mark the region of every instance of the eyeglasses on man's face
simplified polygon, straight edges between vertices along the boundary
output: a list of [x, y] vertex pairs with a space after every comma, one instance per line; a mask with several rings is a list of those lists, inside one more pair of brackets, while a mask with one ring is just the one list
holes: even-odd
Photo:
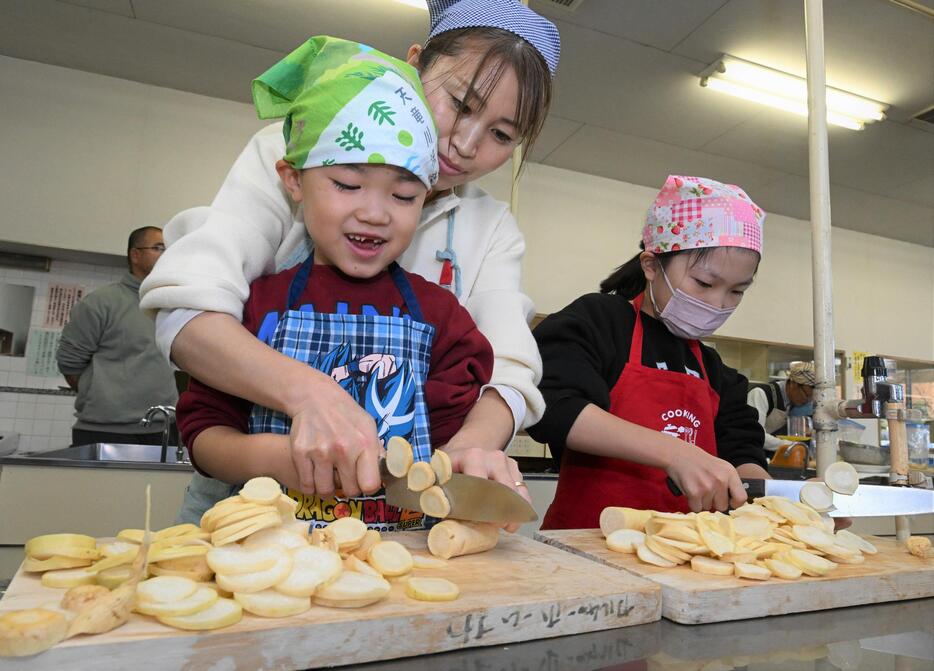
[[137, 247], [133, 249], [144, 250], [152, 250], [157, 252], [161, 254], [166, 250], [166, 246], [163, 244], [155, 244], [157, 245]]

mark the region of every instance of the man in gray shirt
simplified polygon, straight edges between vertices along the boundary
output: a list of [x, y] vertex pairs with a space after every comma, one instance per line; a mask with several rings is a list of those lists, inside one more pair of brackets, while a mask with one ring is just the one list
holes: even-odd
[[71, 309], [69, 321], [64, 328], [57, 355], [58, 366], [70, 386], [78, 392], [75, 404], [77, 420], [72, 431], [72, 445], [78, 445], [101, 442], [147, 444], [161, 444], [162, 424], [141, 427], [140, 420], [151, 405], [174, 405], [178, 395], [172, 370], [158, 350], [154, 338], [154, 321], [139, 310], [139, 284], [150, 272], [165, 248], [161, 228], [143, 226], [130, 234], [127, 252], [128, 271], [119, 282], [91, 292]]

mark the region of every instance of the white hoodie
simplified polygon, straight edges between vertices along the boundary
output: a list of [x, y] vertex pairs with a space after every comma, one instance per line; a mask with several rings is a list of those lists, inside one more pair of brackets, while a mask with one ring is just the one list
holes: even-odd
[[[199, 311], [225, 312], [241, 320], [243, 306], [249, 294], [249, 284], [258, 277], [291, 267], [308, 256], [309, 243], [300, 208], [294, 206], [282, 186], [274, 165], [285, 153], [281, 122], [257, 132], [237, 159], [211, 206], [182, 212], [165, 227], [165, 239], [169, 246], [140, 288], [142, 309], [162, 311], [157, 322], [157, 342], [166, 355], [182, 326]], [[544, 410], [544, 401], [537, 387], [542, 368], [540, 355], [527, 323], [535, 313], [532, 302], [521, 290], [521, 261], [525, 247], [522, 235], [506, 204], [495, 199], [470, 183], [426, 205], [412, 243], [399, 260], [404, 268], [438, 283], [443, 264], [435, 256], [447, 246], [448, 211], [454, 210], [454, 248], [461, 271], [461, 300], [493, 347], [495, 360], [491, 384], [512, 407], [516, 430], [537, 423]]]

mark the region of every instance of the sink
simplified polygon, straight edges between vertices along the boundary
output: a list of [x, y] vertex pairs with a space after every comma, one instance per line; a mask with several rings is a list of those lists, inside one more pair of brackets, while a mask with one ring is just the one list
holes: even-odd
[[0, 464], [13, 465], [63, 466], [150, 470], [170, 469], [193, 470], [186, 452], [180, 462], [177, 458], [175, 446], [169, 446], [166, 451], [166, 458], [164, 463], [160, 461], [162, 445], [149, 445], [106, 443], [97, 443], [43, 452], [22, 453], [0, 458]]
[[[160, 463], [161, 445], [95, 443], [93, 444], [71, 447], [60, 450], [30, 454], [32, 458], [66, 459], [71, 460], [106, 462], [153, 462]], [[166, 452], [165, 463], [179, 463], [176, 457], [176, 446], [169, 446]], [[188, 463], [186, 456], [181, 463]]]

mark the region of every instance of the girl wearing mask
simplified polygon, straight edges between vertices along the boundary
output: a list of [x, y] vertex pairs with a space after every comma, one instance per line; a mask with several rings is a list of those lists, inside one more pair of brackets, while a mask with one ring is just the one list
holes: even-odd
[[[555, 497], [541, 528], [590, 528], [598, 526], [599, 513], [609, 505], [668, 511], [707, 510], [738, 506], [747, 498], [739, 477], [767, 478], [762, 430], [755, 411], [746, 404], [747, 379], [722, 363], [717, 353], [697, 340], [713, 333], [734, 311], [752, 283], [760, 260], [764, 214], [739, 187], [695, 177], [670, 176], [649, 211], [643, 231], [642, 250], [601, 283], [601, 293], [585, 295], [541, 323], [534, 332], [545, 366], [540, 386], [548, 406], [543, 419], [528, 431], [537, 440], [548, 443], [561, 468]], [[676, 497], [666, 484], [669, 476], [685, 495]]]

